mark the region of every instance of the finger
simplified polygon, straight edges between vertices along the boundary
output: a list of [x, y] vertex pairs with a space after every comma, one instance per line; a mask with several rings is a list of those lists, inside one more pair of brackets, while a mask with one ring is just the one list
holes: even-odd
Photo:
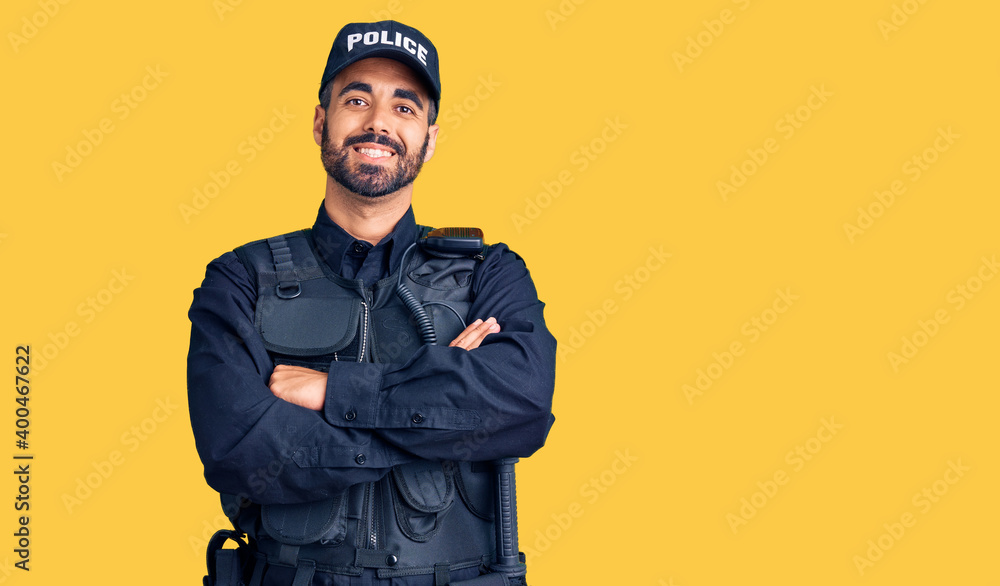
[[450, 347], [460, 346], [463, 347], [464, 340], [484, 322], [480, 319], [478, 319], [468, 326], [453, 340], [449, 344]]
[[322, 373], [319, 371], [305, 367], [292, 365], [283, 364], [279, 364], [274, 367], [273, 372], [296, 373]]
[[300, 375], [302, 370], [309, 370], [301, 367], [283, 364], [280, 364], [275, 366], [269, 379], [268, 385], [273, 394], [280, 397], [283, 395], [291, 380]]
[[278, 381], [284, 381], [310, 374], [319, 375], [324, 374], [320, 371], [305, 367], [282, 364], [278, 364], [273, 369], [268, 384], [271, 385]]
[[273, 383], [276, 379], [280, 379], [287, 378], [291, 373], [294, 367], [287, 365], [281, 364], [277, 364], [273, 369], [271, 374], [269, 383]]
[[499, 326], [496, 322], [495, 318], [491, 317], [484, 322], [479, 320], [468, 328], [455, 341], [453, 345], [468, 350], [477, 348], [486, 336], [499, 330]]
[[481, 336], [483, 331], [488, 329], [491, 324], [478, 319], [464, 331], [456, 340], [456, 346], [460, 347], [467, 350], [472, 349], [473, 345], [478, 345], [477, 339]]
[[268, 385], [271, 391], [276, 394], [275, 389], [275, 385], [287, 377], [288, 366], [280, 364], [274, 367], [268, 381]]
[[467, 338], [466, 342], [463, 346], [465, 349], [470, 350], [478, 348], [487, 335], [500, 331], [500, 326], [496, 322], [495, 318], [491, 317]]

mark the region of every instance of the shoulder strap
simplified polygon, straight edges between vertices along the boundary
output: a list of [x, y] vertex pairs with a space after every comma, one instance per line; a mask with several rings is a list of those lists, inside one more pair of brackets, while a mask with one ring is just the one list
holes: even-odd
[[265, 279], [277, 285], [279, 297], [288, 298], [295, 297], [294, 293], [300, 289], [298, 283], [306, 272], [311, 278], [319, 264], [315, 256], [310, 239], [311, 229], [304, 229], [273, 237], [248, 243], [235, 249], [235, 253], [254, 282], [260, 285], [263, 274], [267, 274]]
[[280, 235], [266, 240], [270, 250], [278, 282], [276, 289], [277, 297], [284, 299], [291, 299], [301, 295], [301, 286], [295, 273], [291, 249], [285, 235]]

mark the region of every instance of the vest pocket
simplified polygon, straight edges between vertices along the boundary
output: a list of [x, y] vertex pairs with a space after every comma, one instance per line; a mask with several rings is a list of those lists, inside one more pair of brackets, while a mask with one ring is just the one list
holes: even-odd
[[488, 521], [492, 521], [494, 516], [494, 469], [491, 463], [485, 462], [459, 462], [454, 465], [457, 469], [455, 476], [458, 492], [468, 509], [479, 518]]
[[433, 289], [442, 290], [453, 290], [468, 287], [471, 282], [477, 262], [467, 258], [430, 258], [410, 272], [406, 275], [417, 284]]
[[437, 462], [418, 462], [393, 468], [391, 472], [392, 490], [392, 498], [398, 524], [405, 537], [417, 542], [427, 541], [440, 529], [439, 515], [444, 514], [454, 501], [455, 493], [455, 482], [449, 464]]
[[269, 291], [258, 298], [255, 319], [257, 329], [266, 347], [270, 352], [302, 357], [324, 355], [343, 350], [353, 341], [357, 334], [362, 301], [348, 292], [325, 280], [315, 280], [301, 282], [302, 295], [289, 299], [281, 299]]
[[303, 545], [319, 541], [325, 545], [339, 545], [345, 539], [347, 527], [347, 496], [346, 491], [333, 498], [317, 502], [294, 504], [271, 504], [262, 506], [262, 525], [267, 534], [277, 541], [290, 545]]

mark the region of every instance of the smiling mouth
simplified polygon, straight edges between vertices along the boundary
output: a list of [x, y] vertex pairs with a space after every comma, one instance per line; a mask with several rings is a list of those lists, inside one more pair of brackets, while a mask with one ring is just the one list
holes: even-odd
[[395, 153], [383, 149], [362, 147], [355, 147], [355, 151], [374, 159], [379, 159], [388, 158], [395, 155]]

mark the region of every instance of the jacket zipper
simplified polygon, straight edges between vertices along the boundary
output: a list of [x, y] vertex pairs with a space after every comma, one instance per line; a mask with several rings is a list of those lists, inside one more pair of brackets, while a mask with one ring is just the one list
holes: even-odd
[[363, 311], [362, 334], [361, 346], [359, 351], [358, 362], [362, 362], [365, 361], [367, 344], [369, 316], [369, 304], [362, 300]]
[[[378, 549], [378, 519], [380, 511], [377, 505], [377, 487], [375, 482], [369, 482], [365, 488], [365, 514], [367, 518], [366, 528], [367, 534], [367, 548]], [[369, 326], [369, 303], [371, 303], [371, 295], [367, 288], [364, 292], [365, 301], [362, 301], [363, 310], [362, 337], [358, 360], [360, 362], [366, 361], [367, 357], [366, 351]]]
[[367, 541], [366, 545], [368, 549], [378, 549], [378, 534], [376, 486], [376, 482], [369, 482], [365, 488], [365, 513], [367, 517]]

